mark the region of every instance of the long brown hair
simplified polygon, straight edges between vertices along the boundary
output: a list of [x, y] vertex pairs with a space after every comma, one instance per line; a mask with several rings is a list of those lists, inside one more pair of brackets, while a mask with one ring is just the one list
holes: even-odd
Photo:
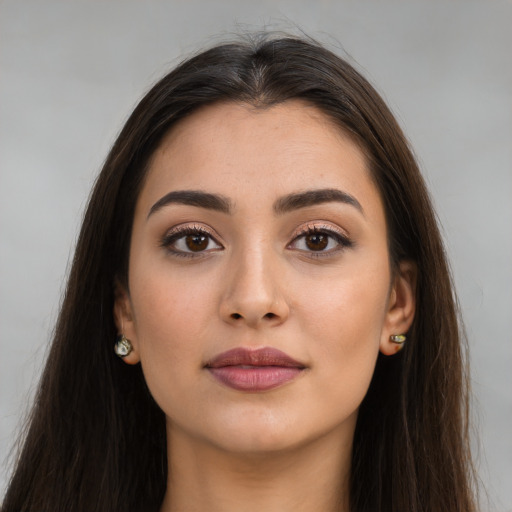
[[365, 153], [382, 198], [388, 222], [390, 255], [394, 265], [405, 259], [416, 261], [419, 272], [417, 286], [417, 313], [404, 350], [392, 357], [379, 356], [371, 386], [360, 408], [353, 446], [350, 498], [352, 512], [470, 512], [475, 510], [472, 466], [468, 447], [467, 378], [464, 369], [464, 341], [460, 335], [454, 291], [437, 223], [423, 179], [403, 133], [379, 94], [352, 66], [314, 41], [291, 37], [260, 35], [239, 42], [220, 45], [192, 57], [159, 81], [139, 103], [114, 144], [93, 189], [83, 223], [49, 357], [39, 387], [24, 443], [3, 504], [3, 511], [74, 512], [113, 511], [157, 511], [164, 496], [167, 475], [165, 418], [147, 390], [140, 366], [127, 366], [112, 353], [116, 331], [112, 315], [115, 279], [127, 280], [130, 236], [134, 209], [151, 155], [174, 124], [203, 105], [221, 101], [239, 101], [261, 109], [298, 97], [317, 107], [351, 135]]

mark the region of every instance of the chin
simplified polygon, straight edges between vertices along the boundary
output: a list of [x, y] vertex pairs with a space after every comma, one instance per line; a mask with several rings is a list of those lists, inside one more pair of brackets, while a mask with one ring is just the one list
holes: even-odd
[[357, 412], [349, 416], [344, 420], [331, 422], [326, 418], [321, 422], [316, 422], [313, 415], [275, 415], [268, 411], [266, 415], [260, 411], [252, 414], [247, 411], [239, 414], [238, 421], [218, 422], [207, 431], [202, 433], [209, 444], [224, 452], [230, 452], [234, 455], [244, 456], [264, 456], [277, 455], [306, 447], [331, 434], [342, 437], [341, 430], [349, 432], [351, 439], [357, 416]]
[[280, 433], [264, 431], [258, 432], [247, 432], [235, 435], [229, 435], [218, 439], [212, 440], [215, 444], [217, 448], [225, 452], [231, 453], [236, 456], [259, 457], [271, 456], [291, 451], [299, 447], [303, 444], [307, 444], [307, 440], [301, 439], [295, 431], [293, 437], [289, 434], [284, 432]]

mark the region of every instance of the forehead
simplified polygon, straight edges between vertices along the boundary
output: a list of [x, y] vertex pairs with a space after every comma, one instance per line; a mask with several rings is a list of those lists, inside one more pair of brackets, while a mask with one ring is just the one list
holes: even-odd
[[151, 159], [140, 201], [154, 201], [169, 191], [191, 189], [223, 194], [235, 198], [239, 194], [245, 202], [253, 197], [261, 202], [287, 193], [314, 188], [340, 188], [359, 197], [362, 203], [376, 203], [376, 208], [381, 208], [379, 196], [372, 179], [363, 153], [350, 137], [327, 116], [310, 104], [299, 100], [292, 100], [267, 108], [255, 108], [247, 104], [233, 103], [219, 103], [200, 109], [178, 123], [163, 140]]

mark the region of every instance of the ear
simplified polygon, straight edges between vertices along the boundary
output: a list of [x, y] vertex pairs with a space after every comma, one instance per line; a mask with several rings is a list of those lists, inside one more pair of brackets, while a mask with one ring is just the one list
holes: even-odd
[[416, 305], [416, 295], [417, 267], [415, 263], [411, 261], [402, 261], [399, 265], [393, 280], [388, 301], [388, 307], [381, 335], [380, 350], [383, 354], [388, 355], [396, 354], [403, 346], [390, 341], [390, 335], [406, 334], [412, 324], [414, 318]]
[[118, 334], [124, 334], [128, 339], [132, 345], [133, 349], [127, 356], [123, 357], [123, 361], [128, 364], [137, 364], [140, 360], [139, 350], [135, 328], [131, 302], [129, 295], [125, 287], [116, 280], [114, 291], [114, 319]]

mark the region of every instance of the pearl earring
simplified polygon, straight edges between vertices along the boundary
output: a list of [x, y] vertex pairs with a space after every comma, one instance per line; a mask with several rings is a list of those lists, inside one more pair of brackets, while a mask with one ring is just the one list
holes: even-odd
[[121, 358], [125, 357], [131, 353], [133, 349], [131, 342], [123, 335], [125, 334], [120, 334], [117, 338], [115, 343], [114, 350], [117, 356]]

